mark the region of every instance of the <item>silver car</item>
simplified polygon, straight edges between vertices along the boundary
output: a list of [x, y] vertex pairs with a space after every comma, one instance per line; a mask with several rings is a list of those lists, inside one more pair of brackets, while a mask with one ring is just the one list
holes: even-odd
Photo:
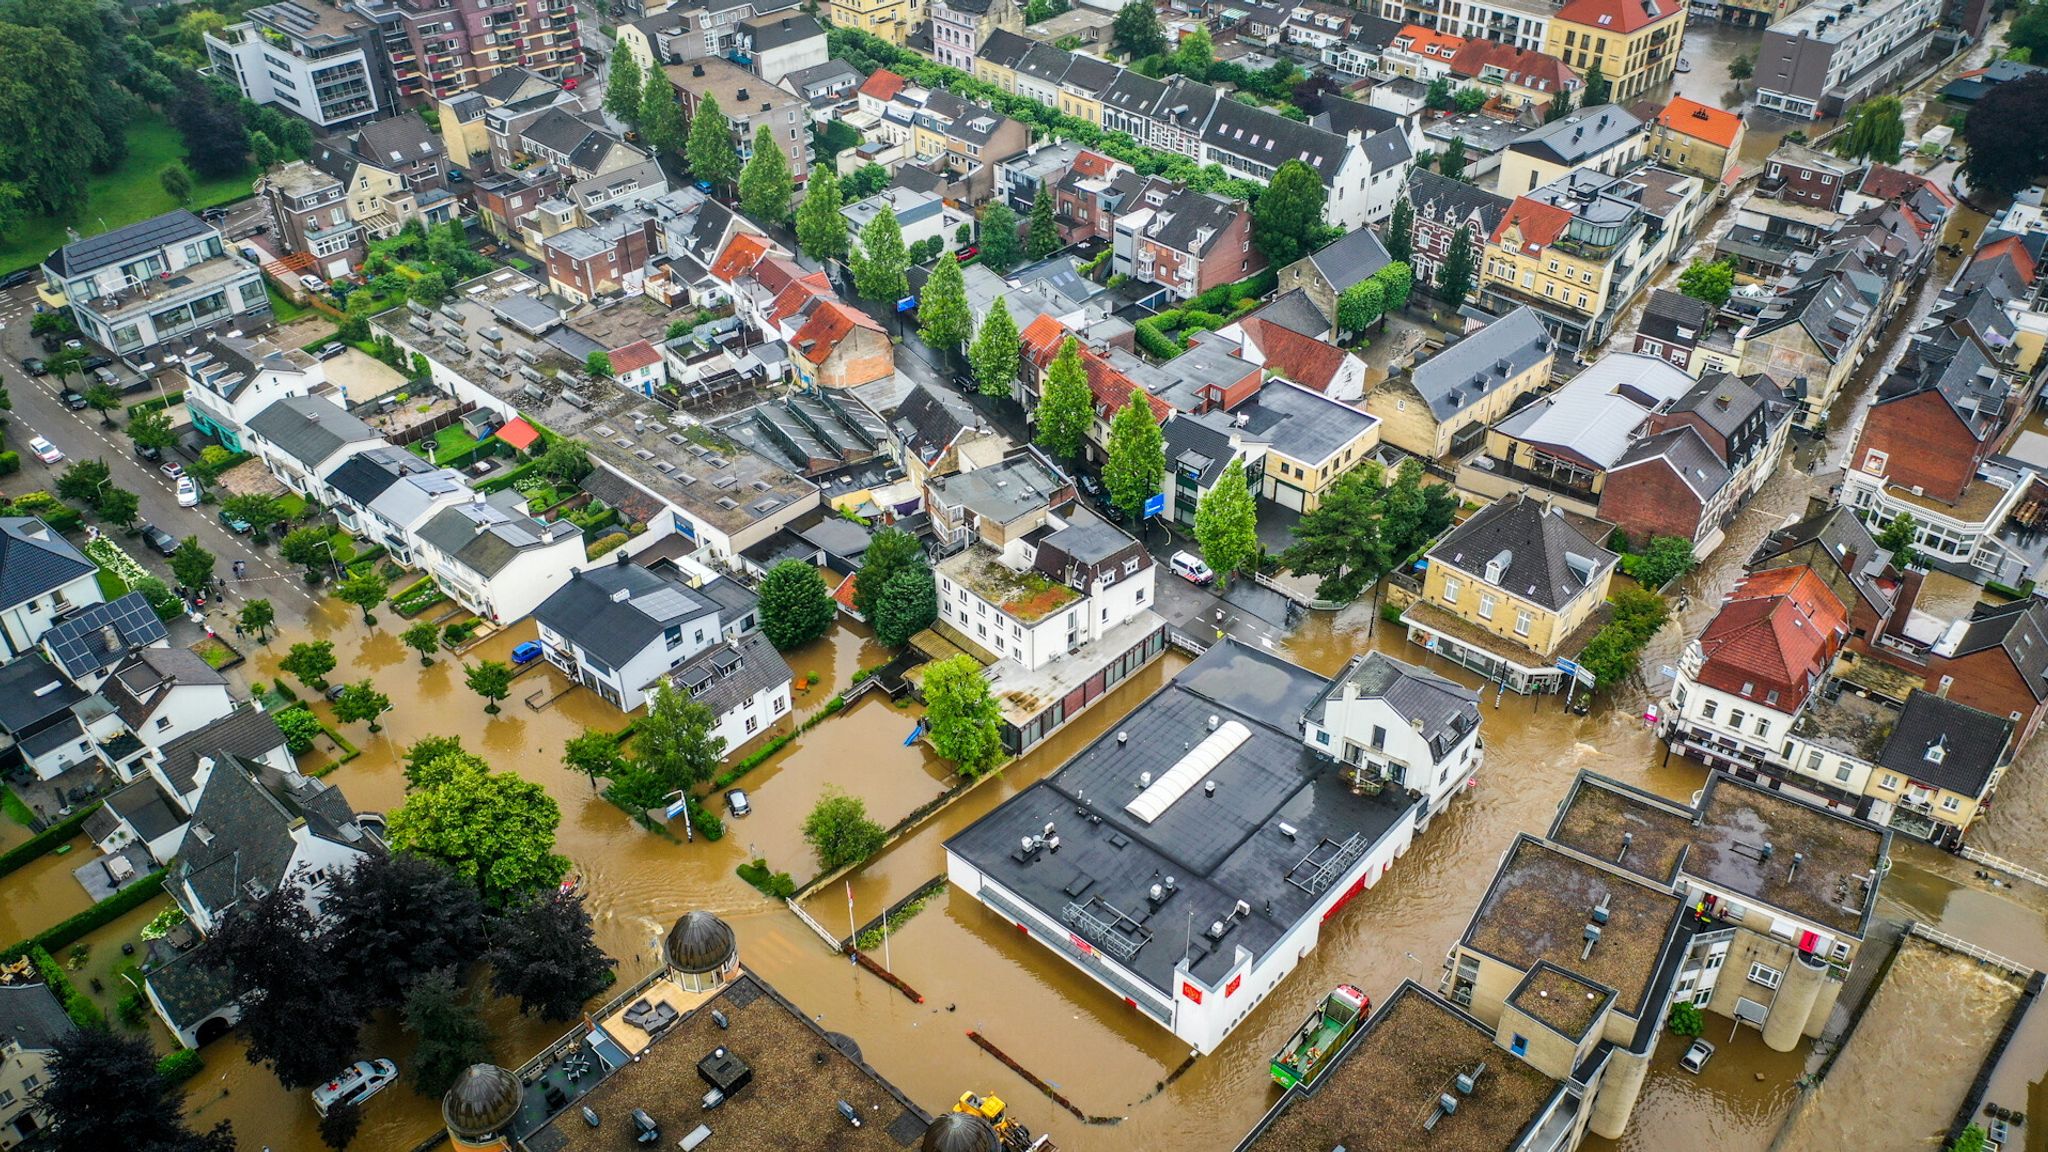
[[1702, 1039], [1695, 1039], [1680, 1060], [1680, 1067], [1689, 1072], [1699, 1075], [1715, 1051], [1715, 1046]]

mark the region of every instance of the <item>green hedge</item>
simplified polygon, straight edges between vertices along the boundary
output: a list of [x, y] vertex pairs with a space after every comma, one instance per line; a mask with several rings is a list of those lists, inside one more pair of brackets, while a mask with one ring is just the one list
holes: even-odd
[[537, 461], [530, 460], [503, 473], [485, 478], [471, 486], [475, 491], [487, 494], [496, 492], [510, 487], [519, 480], [533, 474]]
[[18, 452], [12, 451], [0, 452], [0, 476], [15, 474], [20, 471], [20, 458]]
[[773, 872], [763, 859], [757, 858], [739, 866], [735, 870], [740, 877], [765, 895], [772, 898], [789, 899], [794, 895], [796, 888], [792, 877], [787, 872]]
[[90, 908], [0, 953], [0, 959], [11, 959], [30, 953], [32, 949], [61, 950], [165, 893], [162, 884], [168, 870], [158, 869], [142, 879]]
[[92, 999], [79, 991], [47, 949], [39, 946], [27, 945], [25, 952], [52, 993], [59, 1001], [74, 1024], [81, 1028], [104, 1028], [106, 1023], [104, 1013]]
[[126, 410], [131, 419], [141, 413], [159, 410], [183, 403], [184, 391], [178, 391], [130, 405]]
[[156, 1070], [159, 1078], [169, 1085], [179, 1085], [199, 1074], [203, 1070], [204, 1060], [196, 1050], [180, 1048], [165, 1055], [159, 1060]]
[[0, 854], [0, 876], [4, 876], [26, 865], [77, 835], [88, 817], [100, 806], [99, 802], [94, 802], [12, 849]]

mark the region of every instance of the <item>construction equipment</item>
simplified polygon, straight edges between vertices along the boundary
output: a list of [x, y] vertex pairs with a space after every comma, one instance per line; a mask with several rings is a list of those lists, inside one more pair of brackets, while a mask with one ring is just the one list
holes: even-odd
[[996, 1134], [1004, 1152], [1057, 1152], [1048, 1136], [1033, 1137], [1024, 1124], [1008, 1116], [1006, 1103], [993, 1095], [983, 1096], [970, 1091], [962, 1093], [952, 1111], [980, 1117], [987, 1122]]

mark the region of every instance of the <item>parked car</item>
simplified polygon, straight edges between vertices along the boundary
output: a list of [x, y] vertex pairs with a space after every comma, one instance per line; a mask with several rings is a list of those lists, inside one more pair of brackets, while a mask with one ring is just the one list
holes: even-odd
[[1680, 1059], [1680, 1068], [1698, 1075], [1715, 1052], [1715, 1046], [1702, 1039], [1695, 1039]]
[[343, 695], [347, 688], [346, 684], [331, 684], [323, 691], [323, 697], [330, 702], [335, 702]]
[[102, 354], [96, 354], [85, 358], [81, 363], [80, 368], [87, 372], [94, 372], [108, 367], [114, 363], [113, 358]]
[[528, 641], [515, 646], [511, 653], [511, 661], [516, 666], [523, 666], [543, 656], [543, 646], [537, 641]]
[[1099, 481], [1087, 473], [1077, 473], [1077, 481], [1083, 493], [1091, 499], [1100, 499], [1103, 494], [1103, 488]]
[[48, 367], [45, 361], [36, 357], [26, 357], [21, 362], [24, 371], [32, 377], [40, 377], [48, 374]]
[[324, 361], [339, 355], [346, 350], [346, 345], [338, 341], [334, 341], [322, 346], [315, 354], [316, 359]]
[[265, 258], [260, 250], [250, 245], [242, 245], [239, 249], [239, 253], [243, 258], [259, 265], [265, 262]]
[[454, 184], [459, 184], [464, 183], [468, 180], [465, 174], [460, 168], [450, 168], [447, 173], [448, 182]]
[[176, 492], [176, 501], [180, 507], [188, 508], [195, 507], [200, 503], [201, 495], [198, 483], [191, 477], [182, 475], [177, 479]]
[[1177, 551], [1170, 558], [1170, 567], [1174, 573], [1198, 585], [1208, 585], [1214, 581], [1215, 573], [1198, 557], [1186, 551]]
[[34, 278], [36, 269], [22, 269], [0, 278], [0, 290], [11, 289], [30, 282]]
[[160, 470], [166, 477], [175, 480], [184, 478], [184, 466], [180, 461], [172, 460], [161, 465]]
[[88, 406], [84, 396], [73, 388], [67, 387], [60, 394], [60, 398], [67, 407], [74, 411], [82, 410]]
[[54, 464], [65, 459], [64, 453], [45, 438], [38, 436], [30, 439], [29, 446], [32, 454], [41, 462], [47, 465]]
[[735, 818], [743, 818], [751, 814], [751, 806], [747, 793], [742, 789], [735, 788], [727, 791], [725, 795], [726, 804], [729, 814]]
[[324, 1118], [332, 1108], [343, 1105], [357, 1105], [396, 1081], [399, 1072], [391, 1060], [380, 1059], [372, 1061], [359, 1061], [340, 1072], [336, 1077], [312, 1090], [312, 1100], [317, 1113]]
[[305, 287], [308, 291], [317, 295], [326, 292], [328, 287], [327, 282], [318, 277], [311, 274], [301, 274], [298, 278], [301, 285]]
[[180, 545], [180, 541], [170, 533], [152, 524], [144, 524], [141, 529], [141, 536], [150, 548], [165, 556], [175, 553]]
[[235, 534], [247, 534], [251, 529], [251, 523], [234, 516], [224, 507], [217, 514], [221, 524]]
[[154, 446], [139, 444], [134, 444], [133, 450], [137, 457], [147, 462], [154, 463], [161, 459], [161, 450]]
[[978, 245], [968, 245], [955, 251], [954, 255], [958, 262], [964, 263], [973, 259], [979, 255]]

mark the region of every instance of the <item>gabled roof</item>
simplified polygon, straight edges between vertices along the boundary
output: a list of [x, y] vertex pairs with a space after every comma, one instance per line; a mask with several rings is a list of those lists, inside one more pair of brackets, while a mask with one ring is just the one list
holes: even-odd
[[418, 116], [398, 115], [366, 124], [350, 135], [352, 150], [363, 160], [385, 170], [402, 171], [414, 164], [439, 159], [443, 150], [437, 134]]
[[950, 447], [962, 432], [977, 425], [979, 415], [965, 399], [921, 383], [914, 385], [895, 411], [892, 426], [899, 438], [910, 451], [928, 464]]
[[1678, 292], [1659, 288], [1652, 291], [1638, 327], [1639, 333], [1668, 342], [1697, 343], [1706, 332], [1712, 318], [1712, 309], [1705, 302]]
[[1609, 469], [1615, 474], [1646, 465], [1666, 466], [1703, 505], [1728, 482], [1730, 472], [1717, 453], [1693, 426], [1685, 425], [1645, 437], [1635, 443]]
[[248, 430], [307, 467], [316, 466], [348, 443], [383, 440], [381, 435], [362, 420], [325, 398], [312, 396], [289, 396], [278, 399], [251, 418]]
[[1342, 347], [1294, 331], [1279, 324], [1252, 316], [1241, 323], [1246, 337], [1261, 353], [1264, 368], [1319, 392], [1326, 392], [1350, 355]]
[[1407, 196], [1419, 219], [1439, 223], [1451, 229], [1468, 224], [1472, 227], [1474, 243], [1483, 244], [1494, 235], [1512, 203], [1509, 199], [1461, 180], [1454, 180], [1418, 166], [1411, 172], [1406, 186]]
[[1563, 236], [1571, 223], [1571, 213], [1565, 209], [1524, 196], [1517, 196], [1489, 239], [1495, 243], [1503, 243], [1512, 230], [1520, 239], [1519, 250], [1526, 255], [1536, 254]]
[[1606, 104], [1579, 109], [1558, 120], [1525, 133], [1509, 145], [1509, 149], [1570, 167], [1596, 156], [1624, 142], [1641, 130], [1644, 123], [1618, 105]]
[[1680, 0], [1572, 0], [1553, 15], [1552, 19], [1596, 29], [1604, 33], [1627, 35], [1684, 12], [1685, 4]]
[[1455, 55], [1464, 42], [1462, 38], [1452, 34], [1412, 24], [1403, 25], [1389, 47], [1449, 62]]
[[1656, 123], [1668, 130], [1724, 148], [1732, 147], [1742, 128], [1742, 120], [1737, 114], [1675, 95], [1656, 117]]
[[1875, 762], [1879, 766], [1896, 772], [1910, 780], [1981, 799], [1996, 770], [2007, 760], [2015, 730], [2012, 721], [1917, 688], [1910, 694]]
[[0, 607], [11, 607], [48, 594], [94, 572], [98, 567], [78, 549], [38, 517], [0, 517]]
[[1354, 690], [1358, 698], [1381, 700], [1428, 742], [1439, 762], [1480, 724], [1478, 693], [1429, 671], [1377, 652], [1352, 657], [1307, 710], [1304, 718], [1318, 724], [1324, 723], [1330, 699], [1346, 699]]
[[639, 370], [660, 363], [661, 354], [648, 339], [640, 339], [612, 351], [609, 355], [614, 372], [621, 374]]
[[1590, 540], [1560, 512], [1543, 501], [1518, 494], [1500, 498], [1448, 532], [1427, 554], [1431, 564], [1444, 563], [1482, 580], [1498, 564], [1494, 584], [1511, 595], [1557, 611], [1599, 581], [1600, 574], [1617, 563], [1619, 557]]
[[1817, 573], [1806, 565], [1797, 565], [1754, 573], [1740, 581], [1698, 641], [1705, 659], [1696, 677], [1700, 683], [1787, 712], [1796, 712], [1828, 667], [1847, 630], [1845, 608]]
[[445, 507], [416, 530], [420, 538], [485, 577], [492, 577], [510, 565], [521, 554], [566, 538], [568, 530], [543, 523], [526, 514], [491, 503], [459, 503]]
[[130, 592], [111, 602], [88, 606], [52, 625], [40, 641], [72, 679], [89, 676], [118, 662], [132, 651], [165, 641], [168, 633], [141, 592]]
[[727, 284], [733, 283], [742, 275], [752, 270], [768, 254], [769, 244], [764, 238], [744, 232], [734, 235], [708, 269], [713, 277]]
[[651, 644], [661, 643], [666, 628], [717, 613], [717, 606], [681, 583], [666, 579], [639, 565], [608, 563], [578, 572], [535, 609], [535, 620], [616, 668], [627, 664]]
[[133, 730], [152, 714], [167, 698], [169, 690], [176, 687], [218, 687], [225, 691], [228, 680], [188, 648], [143, 648], [131, 654], [116, 666], [102, 690], [124, 722]]
[[1458, 46], [1450, 63], [1450, 71], [1455, 75], [1467, 78], [1481, 78], [1487, 69], [1498, 69], [1507, 83], [1543, 92], [1561, 92], [1577, 86], [1578, 75], [1561, 60], [1544, 53], [1489, 39], [1472, 38]]
[[1436, 354], [1415, 365], [1410, 375], [1411, 386], [1426, 401], [1438, 422], [1453, 417], [1544, 360], [1554, 356], [1553, 344], [1536, 313], [1525, 305], [1450, 344]]
[[81, 276], [185, 240], [211, 233], [214, 229], [188, 210], [179, 209], [152, 218], [74, 241], [57, 250], [45, 263], [53, 271], [63, 277]]
[[76, 1027], [48, 985], [41, 983], [0, 984], [0, 1036], [30, 1052], [47, 1052], [53, 1049], [56, 1041], [69, 1034]]
[[285, 739], [273, 716], [260, 708], [244, 707], [201, 728], [172, 740], [158, 749], [159, 769], [181, 795], [190, 792], [196, 783], [199, 759], [212, 757], [218, 763], [224, 754], [246, 761], [255, 761], [286, 745]]
[[761, 692], [792, 681], [793, 673], [787, 662], [760, 631], [707, 649], [664, 675], [671, 683], [687, 692], [693, 702], [700, 703], [721, 719], [736, 709], [744, 706]]
[[1374, 275], [1392, 262], [1392, 256], [1372, 229], [1359, 228], [1307, 257], [1321, 276], [1329, 283], [1338, 295], [1351, 286]]
[[406, 475], [435, 471], [434, 466], [412, 453], [391, 445], [379, 445], [349, 457], [329, 472], [325, 478], [327, 484], [355, 503], [366, 507]]
[[1892, 554], [1878, 546], [1867, 528], [1850, 507], [1836, 505], [1808, 516], [1771, 533], [1750, 557], [1749, 568], [1756, 569], [1781, 556], [1810, 545], [1818, 546], [1845, 573], [1862, 598], [1881, 613], [1889, 611], [1896, 595], [1897, 583], [1885, 574]]
[[1977, 604], [1948, 656], [1960, 658], [1997, 648], [2002, 649], [2032, 696], [2038, 701], [2048, 698], [2048, 603], [2032, 597], [2004, 605]]
[[1685, 372], [1658, 358], [1634, 353], [1610, 352], [1565, 384], [1496, 424], [1503, 435], [1544, 446], [1550, 452], [1571, 457], [1592, 468], [1609, 468], [1627, 452], [1634, 435], [1653, 410], [1688, 393], [1697, 383]]
[[171, 866], [171, 882], [186, 888], [205, 910], [217, 916], [243, 900], [256, 901], [283, 885], [298, 844], [296, 831], [302, 823], [310, 833], [360, 851], [369, 851], [373, 842], [356, 826], [344, 800], [339, 807], [346, 820], [337, 822], [323, 796], [333, 789], [307, 777], [298, 793], [276, 794], [257, 780], [260, 769], [231, 756], [220, 756], [200, 795], [178, 856]]
[[822, 301], [815, 307], [802, 327], [798, 329], [788, 344], [792, 353], [814, 364], [822, 363], [836, 351], [840, 343], [857, 329], [865, 329], [879, 335], [883, 333], [881, 326], [865, 312], [832, 299]]

